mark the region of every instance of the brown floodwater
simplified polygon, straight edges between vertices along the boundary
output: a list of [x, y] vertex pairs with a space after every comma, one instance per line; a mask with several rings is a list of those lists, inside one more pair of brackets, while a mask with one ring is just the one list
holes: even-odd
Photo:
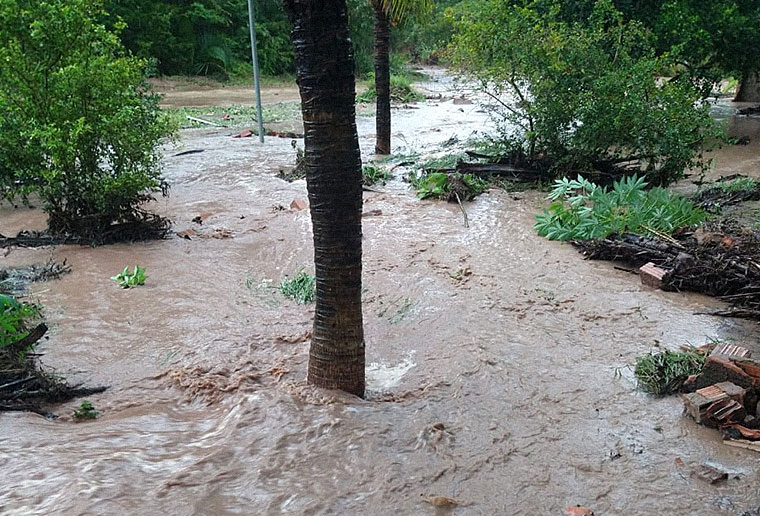
[[[760, 504], [759, 455], [723, 445], [718, 432], [698, 426], [684, 416], [677, 397], [655, 398], [636, 391], [629, 363], [648, 350], [727, 337], [758, 352], [756, 324], [693, 313], [722, 305], [703, 296], [654, 291], [641, 286], [637, 278], [606, 263], [585, 261], [568, 245], [541, 239], [532, 229], [535, 214], [545, 205], [542, 193], [493, 191], [466, 205], [471, 227], [465, 228], [457, 205], [418, 200], [399, 179], [365, 194], [364, 265], [368, 400], [312, 389], [304, 381], [313, 308], [284, 300], [275, 289], [283, 275], [313, 269], [309, 212], [289, 209], [292, 200], [306, 198], [305, 182], [286, 183], [273, 175], [295, 157], [289, 140], [268, 137], [263, 147], [252, 139], [232, 139], [228, 130], [183, 131], [180, 147], [166, 149], [165, 172], [172, 186], [170, 198], [157, 200], [151, 208], [173, 219], [175, 231], [194, 229], [190, 240], [174, 236], [169, 240], [95, 248], [72, 246], [12, 251], [0, 260], [0, 266], [66, 259], [74, 271], [57, 281], [32, 285], [31, 299], [43, 303], [52, 331], [42, 350], [44, 363], [78, 382], [111, 387], [90, 399], [102, 416], [92, 422], [76, 423], [71, 415], [77, 401], [52, 408], [60, 417], [51, 421], [29, 413], [0, 413], [0, 466], [4, 474], [0, 497], [1, 515], [138, 515], [369, 514], [552, 515], [575, 503], [591, 507], [600, 515], [734, 515]], [[489, 129], [489, 122], [478, 106], [456, 103], [445, 97], [394, 111], [396, 150], [409, 153]], [[749, 146], [725, 148], [717, 154], [716, 172], [758, 171], [760, 147], [755, 140]], [[0, 209], [0, 234], [45, 225], [38, 211]], [[124, 291], [108, 278], [134, 263], [147, 268], [146, 286]], [[726, 482], [712, 486], [691, 475], [704, 462], [731, 472]], [[373, 119], [358, 119], [365, 158], [373, 145]], [[461, 505], [452, 511], [429, 505], [421, 495], [454, 497]], [[452, 93], [453, 83], [438, 72], [429, 90]], [[174, 156], [179, 151], [203, 148], [203, 153]], [[759, 123], [744, 120], [751, 133]], [[203, 213], [203, 225], [191, 221]]]

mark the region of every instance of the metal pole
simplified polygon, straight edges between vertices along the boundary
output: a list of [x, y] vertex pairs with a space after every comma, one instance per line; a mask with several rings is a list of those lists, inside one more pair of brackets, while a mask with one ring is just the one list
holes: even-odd
[[256, 38], [254, 16], [254, 9], [252, 0], [248, 0], [249, 21], [250, 31], [252, 57], [255, 91], [256, 96], [257, 108], [258, 130], [259, 140], [262, 144], [264, 140], [263, 121], [260, 88], [260, 83]]

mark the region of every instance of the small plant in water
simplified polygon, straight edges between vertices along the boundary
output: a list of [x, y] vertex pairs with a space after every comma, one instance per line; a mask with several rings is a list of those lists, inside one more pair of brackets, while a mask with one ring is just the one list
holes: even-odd
[[281, 293], [286, 297], [292, 299], [299, 304], [305, 304], [314, 302], [315, 296], [315, 285], [316, 287], [315, 277], [303, 271], [301, 271], [292, 278], [285, 277], [281, 282], [279, 288]]
[[123, 271], [116, 276], [110, 278], [118, 282], [120, 287], [125, 288], [125, 289], [137, 286], [144, 285], [146, 278], [145, 269], [135, 265], [133, 272], [129, 272], [129, 266], [125, 267]]
[[83, 400], [80, 405], [79, 408], [75, 409], [73, 414], [75, 418], [79, 421], [88, 420], [92, 420], [97, 418], [99, 414], [95, 409], [91, 402], [87, 400]]
[[362, 168], [362, 181], [364, 186], [370, 186], [378, 182], [385, 184], [389, 180], [393, 178], [393, 175], [385, 169], [372, 165], [364, 165]]

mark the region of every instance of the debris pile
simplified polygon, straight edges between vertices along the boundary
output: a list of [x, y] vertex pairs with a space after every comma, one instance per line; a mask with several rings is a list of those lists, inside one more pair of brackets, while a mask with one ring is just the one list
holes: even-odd
[[671, 291], [689, 291], [707, 294], [725, 301], [733, 306], [733, 310], [714, 312], [715, 315], [760, 319], [760, 231], [743, 227], [735, 221], [724, 220], [706, 224], [696, 229], [685, 229], [675, 232], [673, 236], [661, 235], [644, 236], [630, 233], [614, 234], [602, 239], [572, 242], [587, 258], [625, 262], [640, 268], [640, 276], [645, 284]]
[[760, 360], [752, 359], [747, 348], [726, 343], [721, 343], [715, 347], [705, 361], [702, 371], [697, 375], [690, 376], [683, 384], [681, 396], [685, 406], [685, 412], [699, 424], [720, 430], [727, 445], [754, 450], [760, 452], [760, 417], [758, 403], [760, 399]]

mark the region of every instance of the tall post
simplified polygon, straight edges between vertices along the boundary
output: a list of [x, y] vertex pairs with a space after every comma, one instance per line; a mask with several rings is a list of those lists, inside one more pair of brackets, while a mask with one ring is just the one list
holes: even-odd
[[255, 30], [254, 11], [253, 0], [248, 0], [249, 23], [250, 29], [251, 49], [254, 79], [255, 90], [257, 106], [258, 132], [260, 142], [263, 143], [264, 139], [263, 120], [260, 89], [260, 81]]

